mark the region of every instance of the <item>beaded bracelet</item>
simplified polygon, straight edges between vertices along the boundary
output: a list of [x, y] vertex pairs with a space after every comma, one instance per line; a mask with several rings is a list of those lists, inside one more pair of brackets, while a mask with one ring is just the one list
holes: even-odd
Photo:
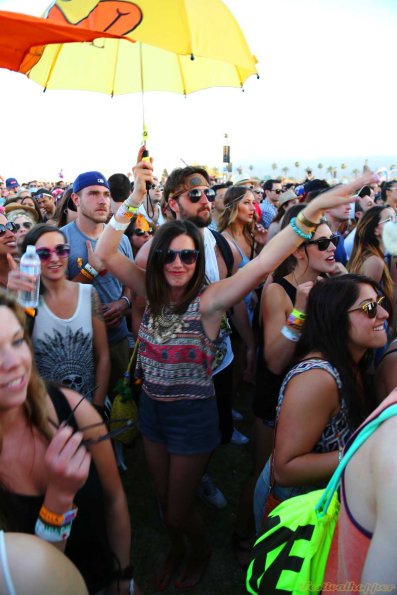
[[297, 333], [292, 331], [290, 328], [285, 325], [286, 326], [283, 326], [281, 330], [281, 334], [288, 340], [292, 342], [298, 342], [300, 338], [301, 334], [300, 332]]
[[43, 503], [39, 513], [39, 517], [45, 524], [55, 526], [63, 526], [68, 524], [72, 522], [77, 516], [78, 508], [73, 508], [65, 512], [60, 514], [49, 511]]
[[301, 331], [305, 321], [293, 316], [291, 313], [288, 317], [287, 322], [288, 326], [290, 326], [297, 329], [297, 330]]
[[312, 239], [313, 233], [313, 232], [308, 233], [304, 233], [296, 224], [297, 218], [295, 217], [291, 219], [290, 224], [293, 230], [297, 235], [303, 239], [308, 241]]

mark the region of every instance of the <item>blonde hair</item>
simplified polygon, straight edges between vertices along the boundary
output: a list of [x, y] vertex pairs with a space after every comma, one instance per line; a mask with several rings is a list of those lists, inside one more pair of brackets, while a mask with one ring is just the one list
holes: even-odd
[[[48, 420], [47, 390], [45, 385], [37, 370], [33, 355], [32, 356], [31, 372], [27, 390], [27, 395], [23, 406], [30, 426], [35, 428], [50, 441], [52, 434]], [[3, 290], [0, 289], [0, 306], [6, 306], [14, 315], [23, 329], [23, 337], [27, 344], [32, 355], [32, 347], [28, 329], [26, 316], [23, 310], [18, 304], [15, 299]], [[0, 426], [0, 442], [2, 438], [2, 430]]]

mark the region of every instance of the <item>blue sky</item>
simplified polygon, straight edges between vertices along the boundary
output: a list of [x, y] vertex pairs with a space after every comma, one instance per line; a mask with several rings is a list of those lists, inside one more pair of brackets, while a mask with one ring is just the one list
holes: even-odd
[[[212, 89], [184, 97], [171, 94], [146, 93], [145, 104], [146, 119], [149, 130], [149, 146], [157, 171], [182, 165], [181, 160], [221, 166], [223, 135], [229, 133], [233, 165], [242, 165], [246, 172], [252, 163], [258, 176], [270, 173], [269, 165], [273, 162], [293, 168], [293, 163], [335, 165], [346, 162], [350, 170], [366, 158], [375, 167], [397, 161], [395, 110], [395, 34], [397, 22], [397, 9], [394, 0], [252, 0], [225, 0], [241, 25], [253, 53], [257, 56], [260, 81], [253, 78], [247, 81], [244, 93], [237, 89]], [[101, 169], [106, 174], [130, 170], [141, 138], [141, 97], [134, 95], [112, 98], [98, 94], [75, 92], [43, 92], [36, 84], [15, 73], [0, 71], [3, 115], [1, 124], [0, 175], [7, 176], [54, 178], [61, 167], [69, 179], [84, 170]], [[0, 0], [0, 9], [40, 14], [48, 3], [40, 0]]]

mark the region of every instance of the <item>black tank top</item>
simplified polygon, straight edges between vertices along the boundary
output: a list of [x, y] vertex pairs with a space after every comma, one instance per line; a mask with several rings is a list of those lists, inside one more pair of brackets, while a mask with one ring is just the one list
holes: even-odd
[[[274, 374], [269, 370], [263, 358], [263, 332], [261, 332], [258, 348], [258, 355], [256, 379], [256, 387], [253, 402], [253, 412], [256, 417], [270, 421], [274, 421], [276, 416], [276, 410], [279, 392], [286, 370], [280, 375]], [[295, 303], [296, 295], [296, 288], [288, 281], [284, 278], [273, 280], [273, 283], [280, 285], [285, 291], [293, 304]]]

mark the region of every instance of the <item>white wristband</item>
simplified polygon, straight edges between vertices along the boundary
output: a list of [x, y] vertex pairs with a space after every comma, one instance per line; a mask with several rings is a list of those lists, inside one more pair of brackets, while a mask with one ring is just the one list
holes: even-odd
[[45, 524], [39, 517], [36, 522], [35, 529], [35, 535], [39, 537], [48, 542], [55, 543], [65, 541], [69, 538], [72, 526], [72, 522], [66, 525], [62, 526], [53, 526]]
[[109, 224], [114, 230], [118, 231], [122, 231], [124, 232], [126, 230], [130, 223], [130, 221], [129, 221], [126, 223], [122, 223], [117, 221], [114, 216], [110, 219]]
[[98, 276], [98, 271], [94, 268], [87, 262], [84, 267], [85, 270], [94, 278]]
[[285, 325], [284, 325], [281, 330], [281, 334], [288, 340], [292, 342], [298, 342], [300, 338], [301, 334], [296, 334], [290, 329]]

